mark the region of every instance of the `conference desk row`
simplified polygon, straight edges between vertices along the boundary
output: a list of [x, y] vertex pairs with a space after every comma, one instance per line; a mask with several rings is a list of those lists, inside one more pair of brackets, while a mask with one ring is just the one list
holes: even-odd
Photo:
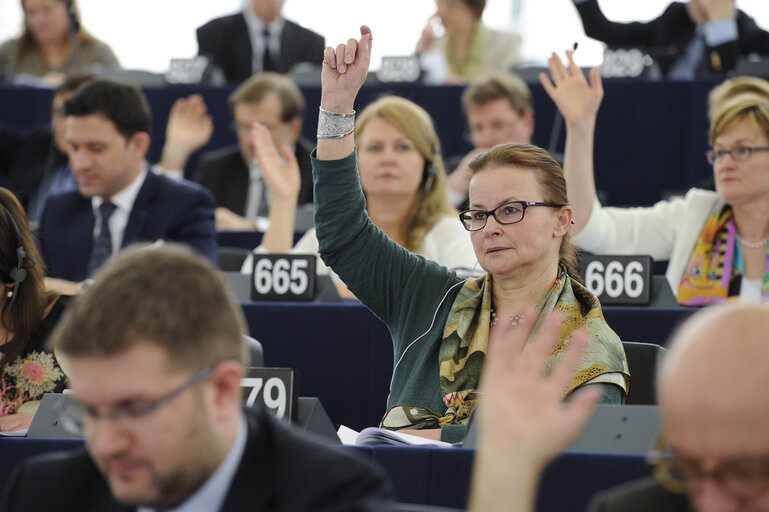
[[[295, 368], [300, 372], [299, 390], [301, 396], [315, 396], [319, 398], [335, 426], [342, 424], [357, 430], [378, 424], [385, 410], [393, 361], [392, 345], [389, 330], [369, 309], [357, 302], [347, 302], [338, 304], [252, 303], [242, 305], [250, 335], [262, 342], [266, 366]], [[604, 316], [623, 341], [639, 341], [664, 344], [676, 325], [692, 313], [692, 309], [676, 308], [604, 307]]]
[[[346, 447], [342, 449], [356, 451], [362, 456], [372, 460], [382, 467], [391, 480], [396, 499], [400, 502], [465, 508], [468, 497], [474, 451], [467, 449], [376, 446], [372, 447]], [[563, 454], [550, 465], [544, 474], [538, 495], [538, 512], [582, 511], [595, 492], [629, 480], [650, 475], [649, 469], [642, 456], [583, 454]], [[83, 445], [81, 440], [66, 440], [12, 438], [0, 438], [0, 452], [3, 456], [0, 466], [0, 485], [7, 481], [9, 475], [18, 462], [30, 456], [57, 450], [77, 449]]]
[[[598, 116], [595, 157], [596, 179], [599, 189], [605, 192], [608, 205], [646, 205], [657, 201], [665, 191], [684, 190], [706, 179], [711, 173], [704, 156], [707, 145], [706, 97], [718, 80], [711, 78], [692, 81], [652, 82], [614, 79], [604, 81], [605, 96]], [[416, 84], [366, 85], [360, 92], [356, 105], [358, 111], [381, 95], [390, 93], [403, 96], [423, 106], [432, 116], [441, 141], [444, 156], [465, 154], [470, 148], [467, 126], [460, 105], [463, 86], [428, 86]], [[175, 100], [193, 93], [203, 95], [214, 124], [214, 134], [202, 152], [236, 143], [227, 100], [231, 86], [178, 85], [163, 87], [144, 87], [153, 115], [151, 159], [156, 162], [161, 153], [168, 114]], [[0, 86], [0, 124], [32, 129], [48, 127], [50, 121], [50, 90]], [[563, 152], [564, 129], [557, 138], [552, 136], [556, 109], [539, 82], [530, 82], [536, 119], [533, 143], [556, 152]], [[302, 134], [309, 140], [315, 140], [320, 92], [318, 85], [301, 88], [308, 106]], [[195, 154], [187, 166], [188, 175], [194, 172], [199, 154]], [[562, 121], [558, 120], [556, 126], [562, 128]]]

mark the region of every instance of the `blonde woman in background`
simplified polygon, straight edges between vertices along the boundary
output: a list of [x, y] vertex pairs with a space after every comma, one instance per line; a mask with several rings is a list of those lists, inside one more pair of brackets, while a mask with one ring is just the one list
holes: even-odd
[[[446, 175], [440, 152], [439, 140], [429, 114], [411, 101], [395, 96], [386, 96], [367, 106], [360, 114], [355, 129], [355, 138], [358, 149], [360, 181], [366, 197], [368, 215], [377, 227], [403, 247], [451, 269], [472, 269], [476, 264], [476, 258], [466, 232], [456, 218], [457, 213], [448, 202], [446, 190]], [[269, 217], [270, 225], [257, 252], [271, 252], [318, 253], [318, 242], [314, 229], [307, 232], [293, 248], [294, 217], [300, 183], [298, 167], [292, 152], [283, 149], [281, 159], [275, 151], [264, 126], [255, 126], [253, 131], [258, 157], [271, 198]], [[336, 275], [331, 274], [343, 296], [352, 296]], [[250, 257], [242, 266], [245, 273], [251, 272], [252, 265]], [[323, 272], [330, 272], [319, 258], [317, 266]], [[345, 208], [343, 200], [337, 207]]]

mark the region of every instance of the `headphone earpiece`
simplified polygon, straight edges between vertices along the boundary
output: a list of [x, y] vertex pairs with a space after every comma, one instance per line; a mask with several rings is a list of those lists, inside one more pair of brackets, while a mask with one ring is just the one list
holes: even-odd
[[21, 283], [27, 278], [27, 270], [23, 265], [27, 255], [25, 251], [17, 224], [9, 209], [1, 203], [0, 204], [11, 227], [15, 240], [16, 249], [15, 249], [17, 261], [16, 266], [9, 271], [9, 276], [15, 285], [8, 308], [9, 312], [11, 310], [19, 293]]
[[440, 154], [439, 150], [437, 146], [433, 146], [432, 151], [432, 160], [426, 160], [424, 169], [423, 174], [423, 181], [424, 185], [423, 194], [426, 196], [432, 188], [433, 183], [437, 172], [436, 168], [434, 164], [434, 159]]
[[80, 27], [80, 24], [77, 18], [76, 9], [75, 10], [74, 0], [65, 0], [66, 11], [69, 18], [70, 23], [69, 30], [72, 35], [76, 35], [79, 31]]

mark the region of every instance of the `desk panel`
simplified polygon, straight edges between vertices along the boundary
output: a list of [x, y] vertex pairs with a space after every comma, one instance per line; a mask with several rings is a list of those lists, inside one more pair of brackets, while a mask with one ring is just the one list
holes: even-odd
[[[243, 308], [251, 335], [263, 344], [266, 364], [272, 366], [285, 366], [295, 368], [300, 372], [300, 395], [319, 397], [335, 426], [343, 424], [357, 430], [378, 424], [385, 411], [392, 366], [392, 349], [390, 333], [386, 326], [364, 306], [358, 303], [328, 304], [274, 304], [244, 304]], [[603, 312], [609, 324], [623, 340], [664, 344], [673, 328], [695, 310], [681, 308], [657, 309], [637, 307], [606, 307]]]
[[[474, 451], [465, 449], [453, 449], [378, 446], [374, 447], [344, 447], [380, 465], [391, 480], [397, 501], [461, 508], [466, 506], [469, 490]], [[554, 461], [546, 470], [538, 492], [538, 512], [583, 511], [593, 493], [620, 483], [649, 475], [649, 470], [642, 456], [614, 456], [587, 454], [564, 454]], [[23, 459], [40, 453], [72, 449], [82, 446], [82, 442], [77, 440], [30, 439], [22, 438], [0, 438], [0, 451], [3, 455], [3, 462], [0, 466], [0, 485], [7, 480], [14, 467]]]

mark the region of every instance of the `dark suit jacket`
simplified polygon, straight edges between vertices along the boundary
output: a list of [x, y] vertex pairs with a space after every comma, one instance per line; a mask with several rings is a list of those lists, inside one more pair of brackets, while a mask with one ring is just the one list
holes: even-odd
[[[243, 14], [239, 13], [212, 20], [197, 29], [197, 37], [200, 55], [209, 57], [222, 70], [228, 82], [240, 82], [252, 76], [252, 47], [247, 25]], [[280, 54], [277, 72], [287, 74], [295, 63], [306, 62], [321, 66], [325, 44], [323, 36], [288, 20], [285, 20], [280, 39]]]
[[58, 167], [67, 163], [67, 156], [59, 152], [54, 144], [52, 135], [50, 131], [38, 131], [22, 136], [10, 130], [0, 130], [0, 184], [15, 193], [26, 209], [30, 195], [35, 194], [46, 172], [51, 172]]
[[[648, 22], [618, 23], [609, 21], [603, 14], [597, 0], [589, 0], [576, 6], [582, 20], [585, 32], [588, 36], [604, 42], [610, 47], [639, 48], [645, 50], [658, 62], [663, 73], [667, 74], [677, 58], [683, 53], [694, 34], [696, 27], [687, 12], [685, 3], [672, 2], [660, 16]], [[738, 40], [706, 49], [705, 63], [707, 67], [704, 71], [712, 73], [724, 73], [734, 69], [739, 56], [744, 56], [752, 53], [769, 54], [769, 33], [758, 27], [753, 19], [741, 11], [737, 10], [736, 19], [738, 30]], [[714, 67], [713, 63], [720, 63], [720, 67]]]
[[[244, 215], [250, 179], [249, 170], [241, 154], [238, 146], [229, 146], [203, 155], [194, 177], [195, 181], [207, 188], [213, 193], [217, 206], [222, 206], [240, 215]], [[295, 154], [301, 172], [301, 185], [298, 200], [298, 205], [313, 203], [313, 188], [311, 158], [312, 147], [310, 143], [301, 138], [297, 141]]]
[[[298, 511], [375, 511], [392, 510], [388, 488], [378, 471], [352, 454], [314, 441], [289, 428], [260, 409], [251, 409], [246, 414], [248, 425], [248, 438], [242, 459], [229, 489], [221, 512]], [[19, 465], [6, 485], [0, 509], [5, 512], [39, 511], [74, 512], [131, 511], [135, 508], [119, 504], [112, 498], [107, 484], [84, 449], [78, 451], [34, 457]]]
[[[214, 219], [214, 202], [209, 192], [189, 181], [175, 181], [148, 170], [146, 178], [139, 191], [128, 219], [121, 247], [126, 247], [134, 242], [164, 240], [185, 244], [215, 262], [217, 246]], [[86, 278], [95, 220], [91, 200], [80, 195], [77, 190], [49, 197], [47, 201], [40, 220], [39, 237], [42, 254], [51, 276], [74, 281], [80, 281]]]
[[626, 483], [615, 487], [597, 495], [593, 499], [588, 507], [589, 512], [691, 512], [687, 499], [684, 495], [674, 494], [667, 491], [653, 478], [645, 478]]

